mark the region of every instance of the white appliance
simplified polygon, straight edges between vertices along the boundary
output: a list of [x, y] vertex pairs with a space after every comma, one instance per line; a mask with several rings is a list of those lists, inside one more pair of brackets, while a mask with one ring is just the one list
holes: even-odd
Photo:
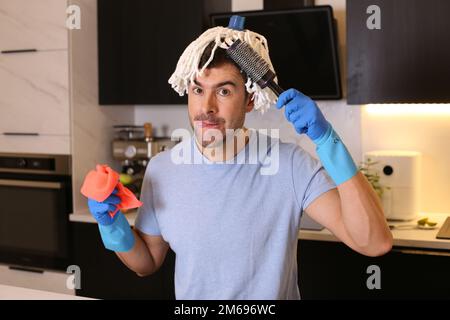
[[416, 219], [419, 214], [420, 204], [421, 153], [413, 151], [384, 150], [366, 152], [364, 156], [366, 162], [370, 158], [371, 162], [378, 162], [370, 167], [372, 170], [380, 175], [380, 183], [384, 188], [382, 202], [387, 220], [401, 220], [403, 221]]

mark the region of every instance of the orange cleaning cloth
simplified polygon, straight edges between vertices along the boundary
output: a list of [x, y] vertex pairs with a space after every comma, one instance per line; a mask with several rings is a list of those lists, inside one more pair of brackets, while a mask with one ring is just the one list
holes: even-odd
[[109, 213], [111, 217], [114, 217], [118, 210], [123, 209], [130, 209], [142, 206], [142, 202], [138, 200], [134, 194], [127, 188], [122, 185], [119, 181], [119, 174], [106, 165], [96, 165], [96, 170], [91, 170], [86, 176], [80, 191], [83, 195], [99, 202], [102, 202], [108, 198], [116, 187], [118, 192], [115, 195], [119, 197], [121, 201], [116, 207], [115, 211]]

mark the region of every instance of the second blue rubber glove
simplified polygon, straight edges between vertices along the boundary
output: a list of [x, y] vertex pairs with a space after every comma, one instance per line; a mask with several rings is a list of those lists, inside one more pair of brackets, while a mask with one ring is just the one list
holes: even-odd
[[324, 117], [320, 110], [312, 99], [295, 89], [290, 89], [285, 91], [280, 95], [276, 104], [277, 109], [281, 109], [285, 105], [285, 115], [287, 120], [292, 123], [296, 131], [300, 134], [306, 134], [314, 141], [320, 139], [326, 132], [330, 125]]
[[285, 115], [288, 121], [292, 123], [296, 131], [300, 134], [305, 133], [316, 145], [316, 152], [320, 159], [322, 164], [336, 185], [342, 184], [357, 174], [357, 168], [350, 154], [338, 135], [334, 130], [329, 122], [325, 118], [320, 110], [314, 101], [297, 90], [293, 89], [289, 89], [281, 94], [275, 106], [279, 109], [285, 106]]

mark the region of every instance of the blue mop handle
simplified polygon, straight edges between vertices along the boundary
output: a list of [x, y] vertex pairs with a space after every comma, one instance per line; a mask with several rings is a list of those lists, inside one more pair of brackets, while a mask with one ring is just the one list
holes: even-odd
[[228, 28], [240, 31], [244, 30], [245, 17], [243, 17], [238, 15], [234, 15], [232, 16], [231, 16], [229, 21]]

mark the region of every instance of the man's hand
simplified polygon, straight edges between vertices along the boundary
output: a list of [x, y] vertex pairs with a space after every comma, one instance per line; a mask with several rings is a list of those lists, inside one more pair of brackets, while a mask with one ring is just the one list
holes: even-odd
[[330, 125], [324, 117], [322, 113], [313, 100], [295, 89], [288, 89], [279, 96], [276, 106], [278, 110], [285, 106], [285, 115], [287, 120], [292, 123], [296, 131], [300, 134], [306, 133], [313, 141], [316, 141], [324, 135]]
[[108, 212], [114, 212], [116, 209], [116, 205], [118, 205], [121, 201], [119, 197], [114, 194], [118, 193], [116, 188], [112, 193], [107, 199], [102, 202], [99, 202], [93, 199], [88, 198], [88, 204], [89, 210], [93, 216], [100, 225], [111, 225], [115, 220], [118, 216], [119, 212], [117, 212], [112, 218]]
[[89, 198], [88, 203], [89, 210], [98, 223], [101, 236], [104, 244], [107, 249], [117, 252], [127, 252], [133, 248], [135, 241], [135, 237], [127, 220], [121, 212], [117, 211], [113, 218], [110, 214], [116, 211], [116, 207], [122, 200], [116, 195], [117, 191], [116, 188], [109, 197], [101, 203], [97, 201]]
[[357, 168], [351, 156], [339, 137], [330, 124], [324, 117], [322, 113], [313, 100], [294, 89], [289, 89], [280, 95], [276, 105], [279, 110], [285, 104], [285, 116], [294, 126], [297, 132], [301, 134], [304, 133], [308, 135], [316, 145], [316, 151], [324, 167], [337, 186], [351, 178], [357, 173]]

